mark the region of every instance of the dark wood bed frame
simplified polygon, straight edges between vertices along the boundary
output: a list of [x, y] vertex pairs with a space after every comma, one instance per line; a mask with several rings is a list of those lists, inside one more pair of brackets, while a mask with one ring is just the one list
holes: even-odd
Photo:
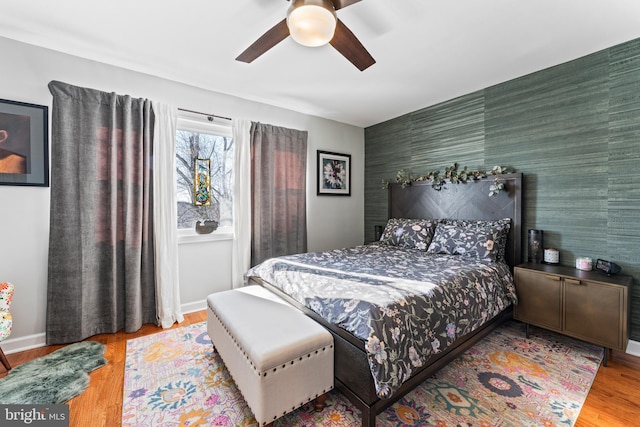
[[[396, 183], [389, 186], [389, 218], [420, 218], [439, 219], [443, 218], [466, 219], [493, 219], [512, 218], [512, 223], [507, 246], [506, 259], [511, 268], [521, 262], [522, 232], [521, 228], [522, 206], [522, 174], [500, 174], [500, 180], [505, 183], [505, 190], [493, 197], [489, 197], [489, 188], [495, 178], [491, 176], [477, 181], [460, 184], [448, 184], [440, 191], [434, 190], [428, 182], [417, 182], [403, 188]], [[430, 358], [427, 365], [417, 372], [390, 397], [386, 399], [380, 399], [376, 393], [363, 342], [346, 331], [327, 322], [318, 315], [267, 282], [252, 279], [283, 298], [328, 329], [334, 337], [335, 351], [335, 386], [357, 407], [362, 411], [362, 427], [375, 427], [376, 416], [487, 335], [505, 321], [512, 318], [512, 308], [510, 307], [475, 331], [459, 338], [443, 352]]]

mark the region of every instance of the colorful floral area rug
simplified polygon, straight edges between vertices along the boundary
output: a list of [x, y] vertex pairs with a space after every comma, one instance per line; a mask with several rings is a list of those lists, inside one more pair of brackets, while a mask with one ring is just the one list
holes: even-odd
[[[523, 324], [508, 322], [377, 417], [377, 426], [572, 426], [577, 418], [603, 357], [603, 349], [533, 327], [529, 339], [525, 338]], [[124, 383], [122, 425], [134, 427], [154, 426], [258, 426], [252, 414], [208, 337], [204, 322], [128, 341]], [[308, 404], [276, 421], [274, 426], [361, 426], [360, 414], [341, 393], [335, 390], [330, 393], [323, 411], [315, 412], [312, 405]]]

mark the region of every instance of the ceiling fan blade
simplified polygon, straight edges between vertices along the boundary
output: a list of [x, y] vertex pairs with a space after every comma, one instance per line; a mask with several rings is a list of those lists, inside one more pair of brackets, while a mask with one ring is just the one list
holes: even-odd
[[290, 33], [285, 19], [284, 19], [269, 30], [258, 39], [235, 59], [235, 60], [250, 63], [254, 60], [273, 47], [290, 35]]
[[338, 10], [344, 8], [360, 1], [362, 0], [332, 0], [335, 10]]
[[363, 71], [372, 65], [376, 62], [370, 54], [346, 25], [342, 21], [338, 19], [335, 34], [333, 38], [330, 42], [332, 46], [361, 71]]

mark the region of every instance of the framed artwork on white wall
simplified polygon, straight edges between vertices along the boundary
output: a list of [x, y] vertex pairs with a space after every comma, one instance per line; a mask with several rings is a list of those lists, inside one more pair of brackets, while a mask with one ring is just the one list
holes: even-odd
[[350, 182], [351, 180], [351, 155], [318, 150], [317, 153], [317, 170], [318, 174], [317, 181], [317, 195], [329, 195], [350, 196], [351, 190]]
[[48, 107], [20, 102], [0, 99], [0, 185], [31, 186], [49, 186], [48, 131]]

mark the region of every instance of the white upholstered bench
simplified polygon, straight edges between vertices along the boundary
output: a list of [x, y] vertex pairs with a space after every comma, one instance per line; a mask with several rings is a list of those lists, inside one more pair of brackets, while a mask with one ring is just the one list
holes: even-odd
[[270, 425], [274, 420], [315, 399], [316, 410], [321, 410], [327, 392], [333, 388], [333, 337], [327, 330], [271, 292], [260, 286], [248, 286], [242, 288], [212, 294], [207, 297], [207, 329], [214, 346], [220, 355], [260, 426]]

